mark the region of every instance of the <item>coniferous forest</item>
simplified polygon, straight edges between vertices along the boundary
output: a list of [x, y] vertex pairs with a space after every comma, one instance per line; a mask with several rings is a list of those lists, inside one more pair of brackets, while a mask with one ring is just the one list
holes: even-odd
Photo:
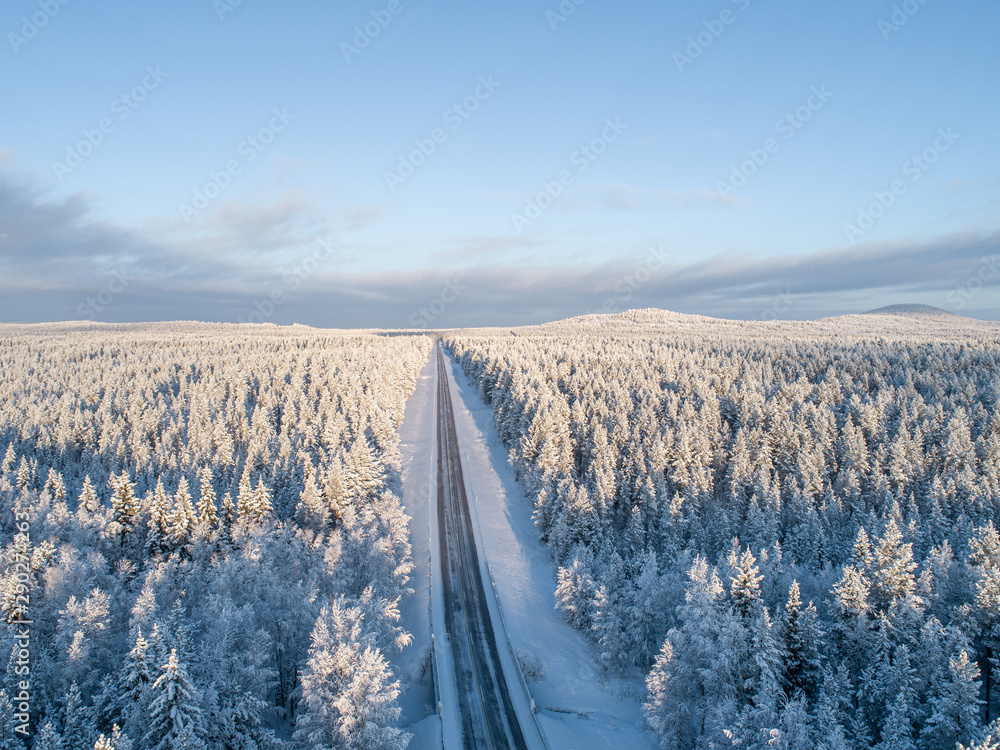
[[932, 319], [860, 316], [813, 323], [755, 324], [637, 311], [613, 317], [593, 316], [531, 328], [455, 332], [448, 344], [493, 413], [513, 465], [533, 501], [535, 522], [558, 567], [557, 603], [564, 618], [588, 636], [608, 674], [646, 673], [645, 718], [663, 748], [778, 747], [835, 750], [948, 750], [980, 740], [1000, 709], [1000, 340], [996, 328]]
[[[860, 316], [807, 323], [742, 323], [636, 310], [520, 329], [469, 329], [445, 334], [446, 345], [490, 409], [554, 563], [557, 606], [562, 617], [585, 635], [605, 675], [644, 685], [643, 720], [661, 748], [821, 748], [825, 750], [997, 748], [1000, 730], [1000, 337], [995, 326], [912, 316]], [[26, 750], [15, 726], [25, 647], [30, 651], [31, 749], [404, 748], [411, 737], [399, 726], [400, 683], [386, 656], [412, 642], [399, 613], [413, 567], [402, 496], [397, 428], [433, 344], [429, 336], [190, 324], [92, 327], [70, 324], [0, 329], [0, 607], [0, 653], [8, 655], [0, 697], [0, 749]]]
[[0, 748], [23, 749], [15, 711], [20, 682], [30, 677], [32, 750], [212, 748], [265, 749], [286, 745], [339, 748], [404, 748], [409, 737], [397, 728], [399, 689], [385, 654], [410, 642], [397, 613], [411, 570], [407, 520], [400, 503], [396, 427], [431, 345], [428, 338], [314, 332], [310, 329], [167, 324], [152, 326], [47, 326], [0, 331], [0, 534], [3, 541], [0, 584], [0, 650], [6, 663], [0, 701]]

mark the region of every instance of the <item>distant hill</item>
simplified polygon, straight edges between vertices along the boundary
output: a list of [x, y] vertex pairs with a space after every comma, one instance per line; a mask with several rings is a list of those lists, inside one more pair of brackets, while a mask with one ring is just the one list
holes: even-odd
[[883, 307], [869, 311], [863, 314], [872, 315], [898, 315], [921, 316], [945, 316], [953, 318], [962, 317], [951, 312], [934, 306], [923, 304], [897, 304]]

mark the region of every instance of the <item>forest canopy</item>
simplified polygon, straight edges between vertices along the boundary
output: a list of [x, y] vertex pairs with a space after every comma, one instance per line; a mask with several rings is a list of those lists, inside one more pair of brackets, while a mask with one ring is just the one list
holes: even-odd
[[607, 672], [646, 674], [646, 720], [664, 748], [757, 747], [950, 750], [978, 739], [1000, 708], [996, 677], [1000, 652], [1000, 421], [1000, 328], [952, 316], [866, 315], [804, 323], [719, 321], [650, 310], [509, 330], [465, 330], [450, 335], [448, 345], [491, 409], [513, 465], [533, 502], [535, 522], [558, 567], [557, 603], [565, 619], [588, 635]]
[[432, 343], [425, 337], [395, 337], [294, 328], [165, 324], [153, 326], [37, 326], [0, 328], [0, 609], [0, 651], [7, 662], [0, 692], [0, 746], [15, 749], [25, 746], [11, 709], [21, 681], [17, 621], [29, 619], [32, 748], [79, 750], [94, 748], [274, 748], [293, 741], [315, 748], [405, 747], [409, 737], [397, 728], [399, 688], [385, 655], [410, 643], [397, 610], [412, 568], [406, 516], [401, 505], [396, 427]]

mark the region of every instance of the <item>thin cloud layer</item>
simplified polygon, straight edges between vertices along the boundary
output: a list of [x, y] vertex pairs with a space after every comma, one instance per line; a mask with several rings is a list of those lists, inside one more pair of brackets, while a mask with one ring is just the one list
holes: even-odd
[[[173, 231], [145, 233], [96, 220], [83, 197], [53, 199], [25, 180], [0, 172], [0, 256], [5, 271], [0, 279], [0, 318], [9, 321], [48, 321], [86, 318], [119, 322], [182, 319], [292, 323], [339, 327], [448, 327], [537, 323], [592, 312], [613, 312], [636, 307], [654, 307], [721, 317], [752, 318], [805, 318], [856, 311], [902, 301], [922, 302], [987, 319], [1000, 319], [996, 286], [1000, 273], [1000, 233], [951, 235], [925, 244], [900, 242], [852, 246], [793, 256], [759, 257], [731, 254], [684, 265], [655, 250], [598, 264], [514, 265], [497, 262], [502, 252], [525, 242], [522, 238], [488, 237], [458, 238], [436, 256], [438, 265], [410, 272], [344, 273], [344, 263], [366, 250], [337, 242], [304, 196], [288, 192], [268, 207], [227, 204], [184, 237]], [[339, 227], [345, 230], [378, 218], [379, 208], [349, 207]]]

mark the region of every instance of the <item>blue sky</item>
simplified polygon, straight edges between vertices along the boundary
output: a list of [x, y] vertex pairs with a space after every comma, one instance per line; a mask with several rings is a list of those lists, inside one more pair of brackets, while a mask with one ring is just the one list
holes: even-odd
[[995, 42], [1000, 6], [987, 0], [779, 4], [748, 0], [672, 4], [602, 2], [411, 3], [407, 1], [346, 3], [185, 0], [157, 5], [15, 0], [0, 13], [0, 87], [4, 94], [0, 163], [0, 320], [244, 320], [334, 326], [449, 326], [538, 322], [588, 312], [650, 306], [724, 317], [814, 317], [915, 300], [981, 318], [1000, 319], [996, 255], [1000, 248], [1000, 53]]

